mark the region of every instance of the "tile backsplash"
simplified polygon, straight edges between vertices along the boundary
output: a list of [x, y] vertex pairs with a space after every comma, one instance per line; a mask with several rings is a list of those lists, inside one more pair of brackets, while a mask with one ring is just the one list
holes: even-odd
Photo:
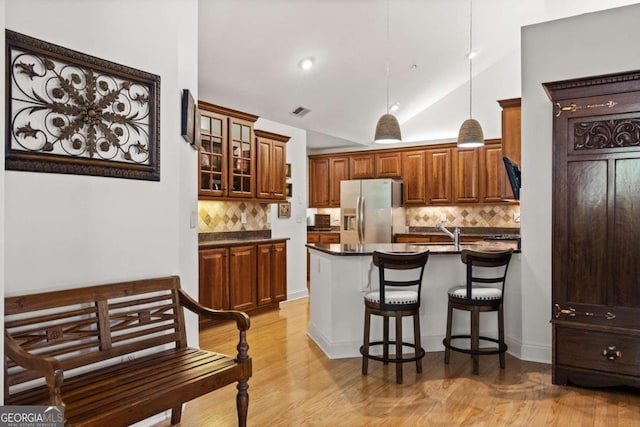
[[463, 206], [446, 206], [412, 207], [406, 209], [406, 225], [410, 227], [430, 227], [434, 226], [439, 222], [445, 222], [441, 219], [446, 216], [446, 223], [458, 227], [519, 227], [520, 208], [519, 205], [511, 205], [501, 204], [499, 205]]
[[[269, 217], [271, 209], [269, 203], [261, 203], [246, 201], [212, 201], [200, 200], [198, 203], [198, 233], [241, 231], [270, 230], [271, 226]], [[246, 223], [242, 223], [242, 216], [243, 212], [246, 216]]]
[[[462, 227], [519, 227], [520, 206], [513, 204], [500, 204], [496, 205], [443, 206], [411, 207], [405, 208], [406, 222], [406, 227], [434, 227], [445, 215], [447, 225]], [[241, 231], [271, 230], [270, 217], [270, 204], [247, 201], [212, 201], [200, 200], [198, 204], [198, 233]], [[331, 214], [331, 226], [340, 226], [340, 208], [320, 208], [317, 213]], [[242, 213], [246, 213], [246, 223], [242, 223]]]
[[[519, 228], [520, 206], [515, 204], [497, 204], [495, 205], [443, 206], [411, 207], [405, 208], [406, 222], [406, 226], [411, 227], [434, 227], [438, 222], [442, 222], [443, 215], [446, 219], [446, 223], [453, 226], [464, 227], [509, 227]], [[340, 211], [338, 208], [330, 209], [325, 208], [323, 209], [317, 209], [318, 213], [331, 214], [331, 226], [340, 225]]]

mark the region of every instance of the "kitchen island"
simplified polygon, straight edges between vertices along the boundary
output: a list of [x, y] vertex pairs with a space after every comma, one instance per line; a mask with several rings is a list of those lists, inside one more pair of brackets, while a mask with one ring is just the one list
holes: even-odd
[[[347, 244], [306, 244], [310, 252], [310, 320], [307, 334], [323, 351], [330, 359], [360, 357], [359, 349], [362, 344], [364, 325], [364, 293], [378, 288], [378, 270], [372, 263], [372, 253], [376, 250], [395, 252], [417, 252], [427, 250], [431, 251], [423, 278], [421, 312], [420, 317], [423, 348], [427, 351], [444, 351], [442, 343], [446, 328], [447, 306], [447, 290], [453, 286], [464, 284], [466, 275], [465, 267], [460, 258], [460, 251], [466, 248], [478, 250], [498, 250], [513, 248], [515, 252], [510, 264], [505, 289], [505, 329], [510, 352], [519, 353], [519, 343], [509, 340], [509, 331], [519, 332], [521, 328], [520, 252], [515, 242], [479, 242], [463, 244], [458, 248], [448, 243], [406, 244], [402, 243], [353, 245]], [[497, 336], [497, 326], [496, 313], [486, 313], [481, 316], [480, 333], [487, 336]], [[469, 330], [469, 314], [454, 311], [454, 334]], [[371, 324], [372, 337], [382, 337], [382, 320], [375, 315]], [[406, 332], [405, 341], [412, 341], [412, 330], [411, 319], [406, 319], [402, 329]]]

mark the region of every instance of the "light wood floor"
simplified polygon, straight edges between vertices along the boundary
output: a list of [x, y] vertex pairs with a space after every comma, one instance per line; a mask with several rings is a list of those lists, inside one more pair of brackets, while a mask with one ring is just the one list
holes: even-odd
[[[443, 352], [428, 353], [423, 362], [423, 374], [416, 374], [414, 364], [405, 364], [404, 384], [396, 385], [394, 366], [370, 361], [368, 376], [361, 376], [361, 358], [329, 360], [306, 335], [308, 316], [308, 299], [283, 303], [280, 310], [253, 316], [248, 338], [253, 364], [253, 376], [250, 381], [249, 426], [255, 426], [546, 426], [640, 426], [640, 391], [628, 388], [599, 390], [551, 385], [551, 365], [522, 361], [507, 355], [506, 370], [499, 370], [497, 355], [480, 358], [480, 376], [472, 376], [469, 356], [453, 352], [449, 366], [443, 365]], [[237, 426], [235, 407], [236, 386], [231, 385], [186, 404], [181, 426]], [[201, 330], [200, 343], [202, 348], [235, 355], [236, 332], [233, 324]]]

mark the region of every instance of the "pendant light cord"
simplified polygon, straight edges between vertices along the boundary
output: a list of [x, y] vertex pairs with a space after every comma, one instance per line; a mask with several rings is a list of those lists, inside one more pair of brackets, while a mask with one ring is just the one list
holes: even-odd
[[470, 86], [469, 93], [469, 118], [472, 119], [472, 65], [473, 59], [471, 58], [473, 50], [472, 36], [473, 32], [472, 5], [472, 0], [470, 0], [469, 13], [470, 18], [469, 19], [470, 26], [469, 37], [469, 85]]
[[389, 38], [390, 40], [389, 33], [389, 0], [387, 0], [387, 5], [386, 3], [387, 8], [386, 25], [386, 111], [389, 115], [389, 68], [390, 70], [389, 63]]

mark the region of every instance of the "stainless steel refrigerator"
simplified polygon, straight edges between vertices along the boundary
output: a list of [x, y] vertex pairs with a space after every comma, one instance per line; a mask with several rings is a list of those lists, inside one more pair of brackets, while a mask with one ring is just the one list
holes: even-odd
[[401, 206], [402, 198], [402, 181], [395, 179], [369, 179], [367, 180], [350, 180], [341, 182], [341, 243], [353, 244], [374, 243], [392, 243], [394, 234], [404, 232], [405, 226], [405, 209]]

